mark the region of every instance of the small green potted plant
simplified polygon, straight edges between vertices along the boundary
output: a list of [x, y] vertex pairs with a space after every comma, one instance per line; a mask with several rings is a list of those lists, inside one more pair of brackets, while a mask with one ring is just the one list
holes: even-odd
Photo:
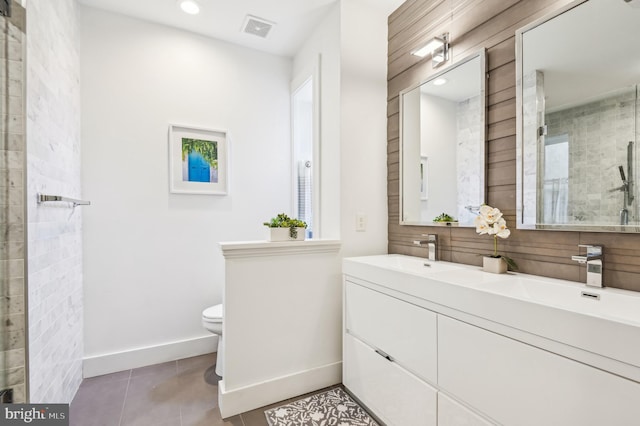
[[282, 213], [262, 224], [268, 227], [270, 231], [269, 236], [269, 241], [290, 241], [288, 240], [300, 241], [305, 239], [305, 230], [307, 226], [306, 222], [288, 217], [286, 214]]
[[446, 213], [442, 213], [433, 219], [434, 224], [438, 225], [449, 226], [457, 226], [458, 224], [458, 220], [454, 219], [453, 217]]

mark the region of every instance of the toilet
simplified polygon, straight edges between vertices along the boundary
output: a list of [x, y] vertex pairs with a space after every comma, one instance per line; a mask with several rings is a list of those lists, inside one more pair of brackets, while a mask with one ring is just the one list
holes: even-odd
[[223, 324], [223, 304], [218, 304], [205, 309], [202, 314], [202, 323], [205, 328], [212, 333], [218, 335], [217, 362], [215, 371], [218, 376], [222, 377], [223, 365], [223, 356], [224, 352], [223, 347], [223, 338], [222, 334]]

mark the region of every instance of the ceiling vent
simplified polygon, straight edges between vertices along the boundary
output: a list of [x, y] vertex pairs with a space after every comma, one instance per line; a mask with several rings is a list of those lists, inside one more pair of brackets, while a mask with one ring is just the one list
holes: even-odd
[[268, 36], [275, 23], [251, 15], [247, 15], [242, 28], [242, 32], [265, 38]]

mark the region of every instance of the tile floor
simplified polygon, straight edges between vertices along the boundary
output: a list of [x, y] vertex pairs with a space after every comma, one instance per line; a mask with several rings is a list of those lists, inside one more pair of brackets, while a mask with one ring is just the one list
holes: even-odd
[[85, 379], [82, 383], [70, 407], [70, 426], [258, 426], [267, 426], [263, 410], [282, 404], [282, 402], [231, 417], [223, 420], [217, 405], [218, 379], [214, 371], [216, 353]]

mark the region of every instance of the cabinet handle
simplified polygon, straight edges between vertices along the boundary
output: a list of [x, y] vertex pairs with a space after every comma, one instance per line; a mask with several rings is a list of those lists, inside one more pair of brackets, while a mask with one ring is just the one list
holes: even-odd
[[392, 357], [387, 354], [381, 350], [377, 349], [375, 351], [376, 353], [389, 361], [393, 361]]

